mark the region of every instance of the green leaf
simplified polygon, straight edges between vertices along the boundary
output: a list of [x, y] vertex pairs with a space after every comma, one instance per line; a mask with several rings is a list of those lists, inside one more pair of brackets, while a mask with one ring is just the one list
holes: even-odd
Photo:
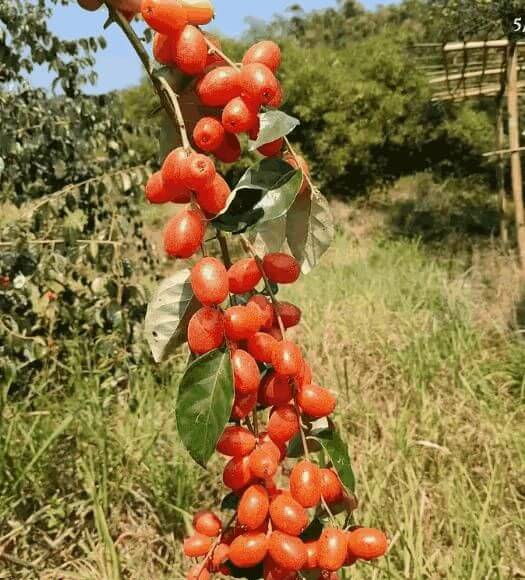
[[221, 511], [231, 510], [235, 511], [236, 510], [240, 500], [240, 497], [235, 492], [231, 492], [225, 496], [222, 501], [220, 507]]
[[258, 136], [256, 140], [249, 143], [249, 150], [253, 151], [265, 144], [274, 141], [291, 133], [300, 123], [299, 119], [294, 118], [279, 110], [273, 110], [259, 114], [260, 124], [260, 128]]
[[191, 317], [200, 307], [198, 300], [194, 297], [190, 282], [190, 269], [184, 269], [163, 281], [160, 285], [148, 306], [145, 322], [146, 337], [156, 363], [162, 361], [178, 347], [186, 341], [187, 326]]
[[334, 226], [332, 214], [327, 199], [314, 187], [310, 197], [304, 194], [297, 196], [287, 215], [286, 236], [291, 252], [301, 265], [301, 269], [304, 274], [308, 274], [318, 263], [331, 244], [334, 236]]
[[275, 220], [286, 214], [296, 198], [302, 179], [301, 171], [293, 169], [290, 165], [279, 159], [268, 158], [262, 160], [247, 170], [233, 191], [233, 198], [226, 212], [215, 218], [212, 223], [216, 227], [226, 231], [241, 232], [249, 228], [257, 230], [270, 221]]
[[250, 239], [256, 252], [259, 256], [263, 256], [266, 254], [280, 251], [286, 239], [286, 215], [274, 220], [266, 222], [256, 228], [258, 230], [250, 235]]
[[218, 349], [205, 354], [193, 362], [187, 369], [180, 383], [176, 409], [176, 422], [179, 435], [185, 447], [194, 460], [204, 467], [215, 450], [216, 444], [230, 418], [234, 398], [233, 375], [229, 351]]
[[321, 520], [315, 517], [308, 526], [302, 533], [299, 537], [304, 541], [311, 541], [319, 539], [320, 536], [324, 528], [324, 526]]
[[335, 430], [331, 429], [324, 429], [312, 433], [313, 437], [320, 442], [325, 452], [330, 459], [344, 486], [353, 493], [355, 490], [355, 476], [352, 467], [346, 444]]

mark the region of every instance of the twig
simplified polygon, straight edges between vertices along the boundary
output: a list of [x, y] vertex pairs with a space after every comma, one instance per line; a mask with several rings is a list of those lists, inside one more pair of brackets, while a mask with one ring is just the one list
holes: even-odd
[[231, 267], [232, 263], [226, 238], [223, 233], [218, 229], [216, 237], [218, 241], [220, 246], [221, 252], [225, 266], [228, 270]]
[[223, 60], [236, 70], [240, 70], [240, 69], [239, 65], [230, 59], [230, 58], [212, 43], [209, 39], [205, 37], [206, 43], [207, 44], [209, 48], [211, 53], [214, 53], [221, 57]]
[[221, 531], [219, 535], [213, 543], [204, 559], [196, 573], [195, 578], [200, 578], [202, 572], [206, 566], [208, 562], [212, 556], [216, 548], [220, 543], [226, 531], [228, 531], [236, 518], [236, 513], [234, 513], [229, 520], [226, 525]]

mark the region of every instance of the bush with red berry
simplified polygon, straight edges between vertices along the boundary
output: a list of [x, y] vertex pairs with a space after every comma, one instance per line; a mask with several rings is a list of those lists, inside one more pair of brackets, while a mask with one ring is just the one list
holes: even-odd
[[[196, 561], [187, 578], [204, 580], [214, 572], [229, 576], [253, 578], [335, 578], [341, 568], [384, 556], [388, 543], [382, 531], [356, 526], [353, 513], [357, 506], [354, 476], [347, 448], [330, 418], [336, 407], [336, 396], [327, 388], [315, 383], [303, 349], [291, 338], [289, 330], [301, 323], [301, 308], [278, 299], [279, 286], [292, 284], [313, 269], [332, 241], [333, 227], [329, 206], [310, 178], [306, 161], [296, 153], [287, 137], [300, 122], [279, 110], [284, 96], [277, 76], [282, 54], [275, 42], [263, 41], [250, 47], [239, 65], [222, 52], [219, 40], [200, 30], [214, 15], [209, 0], [142, 0], [140, 8], [143, 18], [154, 31], [153, 54], [161, 67], [154, 68], [125, 16], [108, 4], [111, 16], [121, 26], [141, 58], [182, 144], [168, 152], [159, 171], [152, 175], [146, 187], [147, 200], [156, 204], [184, 204], [165, 225], [164, 251], [175, 260], [193, 260], [161, 284], [147, 309], [146, 330], [154, 358], [160, 362], [186, 341], [191, 355], [178, 389], [175, 416], [181, 441], [195, 461], [205, 467], [214, 452], [224, 455], [223, 485], [229, 490], [219, 509], [230, 517], [200, 510], [193, 518], [194, 533], [184, 541], [183, 554]], [[263, 157], [233, 185], [217, 172], [215, 160], [228, 164], [237, 161], [244, 143]], [[182, 72], [197, 99], [202, 116], [193, 122], [190, 136], [176, 85], [166, 70]], [[232, 261], [232, 242], [237, 241], [245, 255]]]

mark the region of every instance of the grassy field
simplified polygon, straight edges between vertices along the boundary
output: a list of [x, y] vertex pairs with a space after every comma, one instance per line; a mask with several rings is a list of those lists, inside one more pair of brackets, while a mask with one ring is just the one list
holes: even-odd
[[[302, 306], [305, 321], [295, 335], [304, 345], [318, 382], [339, 391], [337, 421], [348, 442], [355, 465], [360, 503], [355, 520], [387, 529], [392, 544], [390, 555], [376, 566], [362, 564], [352, 568], [352, 579], [496, 579], [525, 577], [525, 347], [520, 337], [518, 279], [511, 258], [490, 247], [449, 256], [412, 240], [384, 238], [377, 215], [338, 206], [338, 239], [320, 268], [282, 295]], [[216, 458], [209, 474], [189, 462], [177, 441], [172, 404], [185, 353], [158, 368], [147, 361], [127, 377], [106, 379], [112, 361], [98, 359], [91, 344], [71, 343], [67, 380], [57, 383], [53, 376], [43, 376], [24, 400], [8, 399], [4, 387], [0, 404], [0, 579], [179, 579], [184, 577], [180, 541], [188, 524], [186, 512], [216, 505], [224, 491], [217, 483], [222, 461]]]

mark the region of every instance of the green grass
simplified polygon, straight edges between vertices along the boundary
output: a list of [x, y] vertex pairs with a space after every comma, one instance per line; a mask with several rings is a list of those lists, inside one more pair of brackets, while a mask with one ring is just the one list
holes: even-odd
[[[305, 319], [295, 335], [305, 347], [318, 383], [339, 390], [337, 422], [349, 444], [356, 472], [360, 506], [355, 515], [358, 523], [386, 528], [392, 543], [390, 555], [376, 566], [361, 564], [353, 568], [351, 578], [392, 578], [501, 579], [524, 575], [525, 469], [525, 349], [514, 327], [517, 278], [510, 259], [490, 249], [477, 251], [468, 263], [443, 259], [412, 241], [364, 238], [357, 242], [343, 223], [335, 244], [320, 268], [281, 295], [301, 305]], [[147, 362], [115, 380], [96, 372], [103, 363], [88, 345], [72, 344], [68, 380], [55, 385], [52, 377], [44, 377], [23, 400], [7, 398], [7, 386], [3, 387], [0, 433], [0, 578], [89, 579], [178, 579], [184, 577], [180, 543], [188, 522], [185, 512], [216, 505], [221, 498], [220, 459], [213, 460], [210, 474], [193, 465], [178, 445], [174, 422], [173, 401], [185, 354], [158, 368]]]

